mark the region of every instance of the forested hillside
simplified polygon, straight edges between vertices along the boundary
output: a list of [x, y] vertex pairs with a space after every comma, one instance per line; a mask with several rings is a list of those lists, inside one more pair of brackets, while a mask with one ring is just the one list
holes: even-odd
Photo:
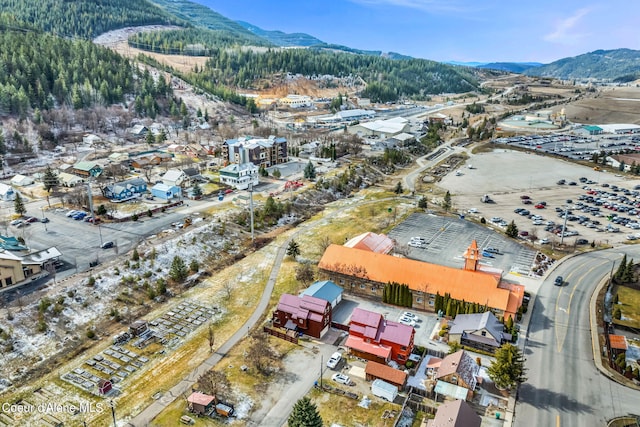
[[0, 12], [12, 15], [18, 20], [29, 23], [45, 31], [64, 36], [75, 36], [83, 38], [92, 38], [107, 31], [128, 26], [159, 24], [170, 24], [185, 25], [184, 21], [173, 16], [146, 0], [0, 0]]
[[178, 18], [188, 21], [191, 25], [204, 28], [218, 32], [228, 39], [236, 39], [236, 44], [243, 45], [269, 46], [272, 45], [269, 41], [254, 34], [246, 29], [236, 22], [223, 16], [209, 8], [187, 0], [149, 0], [167, 12]]
[[617, 49], [613, 50], [599, 50], [574, 57], [562, 59], [539, 67], [528, 69], [524, 73], [528, 75], [538, 76], [553, 77], [563, 79], [571, 79], [590, 78], [607, 79], [623, 81], [631, 81], [637, 79], [640, 75], [640, 51], [628, 49]]
[[214, 82], [231, 86], [250, 87], [260, 79], [266, 78], [276, 73], [290, 73], [306, 75], [321, 75], [328, 74], [336, 76], [360, 75], [368, 84], [362, 96], [369, 97], [375, 102], [393, 101], [403, 96], [417, 98], [439, 93], [458, 93], [476, 89], [479, 85], [469, 69], [454, 67], [428, 60], [414, 59], [398, 61], [375, 56], [339, 53], [321, 52], [304, 49], [269, 50], [265, 53], [259, 53], [249, 50], [237, 50], [215, 49], [205, 68], [196, 76], [200, 83]]
[[33, 109], [44, 110], [63, 105], [67, 105], [78, 109], [98, 104], [107, 105], [124, 101], [124, 95], [138, 95], [141, 104], [140, 113], [155, 115], [158, 111], [156, 96], [169, 94], [170, 90], [164, 80], [158, 84], [147, 74], [134, 79], [134, 68], [128, 60], [109, 50], [95, 45], [88, 41], [63, 39], [49, 34], [29, 31], [1, 31], [0, 36], [0, 115], [12, 114], [24, 117]]
[[226, 31], [211, 30], [200, 28], [190, 28], [188, 29], [168, 30], [138, 33], [129, 37], [128, 42], [133, 47], [153, 52], [165, 54], [173, 54], [203, 56], [211, 56], [213, 47], [227, 47], [241, 45], [237, 37]]

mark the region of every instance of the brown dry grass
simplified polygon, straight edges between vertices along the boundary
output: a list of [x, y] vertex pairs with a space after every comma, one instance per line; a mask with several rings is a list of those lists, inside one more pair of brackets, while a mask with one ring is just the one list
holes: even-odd
[[640, 117], [637, 113], [640, 103], [640, 88], [634, 87], [623, 87], [619, 88], [608, 88], [597, 93], [595, 96], [573, 102], [567, 105], [565, 108], [568, 120], [578, 123], [591, 124], [613, 124], [617, 123], [640, 124]]

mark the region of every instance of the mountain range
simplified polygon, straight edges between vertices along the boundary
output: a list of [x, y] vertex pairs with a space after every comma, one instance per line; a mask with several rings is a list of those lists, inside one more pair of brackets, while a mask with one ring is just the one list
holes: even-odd
[[[552, 77], [562, 79], [602, 79], [616, 81], [630, 81], [640, 77], [640, 51], [628, 49], [617, 49], [615, 50], [599, 50], [574, 57], [560, 59], [548, 64], [533, 62], [495, 62], [491, 63], [473, 62], [459, 62], [451, 61], [446, 64], [478, 68], [489, 69], [535, 76]], [[231, 20], [204, 6], [185, 0], [149, 0], [168, 12], [197, 26], [201, 25], [210, 29], [229, 32], [245, 42], [253, 37], [262, 41], [261, 46], [266, 44], [281, 47], [300, 47], [378, 56], [400, 60], [411, 59], [411, 57], [397, 53], [356, 49], [341, 45], [329, 44], [307, 33], [289, 33], [265, 30], [248, 22]]]

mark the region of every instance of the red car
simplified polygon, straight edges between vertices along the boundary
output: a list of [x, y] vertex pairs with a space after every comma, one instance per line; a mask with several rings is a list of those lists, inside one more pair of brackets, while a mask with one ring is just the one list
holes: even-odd
[[536, 204], [534, 207], [537, 209], [544, 209], [545, 207], [545, 205], [541, 204]]

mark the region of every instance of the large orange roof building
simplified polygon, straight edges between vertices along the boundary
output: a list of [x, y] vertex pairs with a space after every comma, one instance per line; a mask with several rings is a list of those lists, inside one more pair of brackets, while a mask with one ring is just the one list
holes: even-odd
[[412, 292], [414, 307], [433, 310], [436, 293], [444, 296], [447, 292], [453, 299], [487, 306], [499, 315], [514, 317], [522, 303], [524, 292], [524, 286], [515, 284], [502, 283], [500, 275], [479, 270], [478, 263], [481, 257], [474, 240], [465, 253], [465, 268], [453, 268], [365, 250], [337, 245], [330, 245], [324, 253], [319, 263], [319, 268], [332, 277], [333, 281], [349, 292], [381, 297], [383, 288], [387, 283], [394, 282], [407, 285]]

